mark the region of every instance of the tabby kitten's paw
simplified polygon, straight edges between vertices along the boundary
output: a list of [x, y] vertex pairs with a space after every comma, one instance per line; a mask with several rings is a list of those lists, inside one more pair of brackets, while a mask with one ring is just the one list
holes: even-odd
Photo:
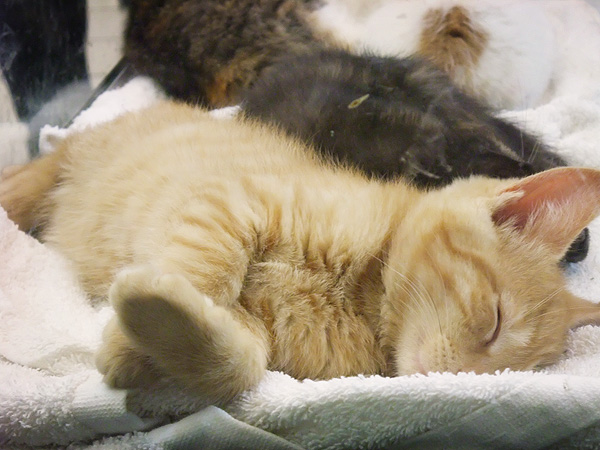
[[[243, 324], [237, 321], [228, 309], [214, 304], [211, 299], [201, 293], [182, 275], [161, 273], [151, 265], [129, 268], [119, 273], [109, 293], [109, 298], [117, 313], [119, 327], [124, 334], [142, 354], [147, 354], [162, 372], [178, 381], [191, 392], [215, 402], [225, 402], [244, 390], [256, 384], [265, 373], [267, 361], [267, 352], [262, 337], [254, 334]], [[127, 366], [124, 371], [131, 377], [139, 372]]]
[[140, 352], [132, 346], [131, 341], [124, 335], [119, 326], [117, 318], [115, 316], [106, 326], [103, 333], [103, 343], [100, 349], [96, 355], [96, 366], [100, 373], [104, 374], [104, 382], [110, 386], [116, 388], [134, 388], [148, 385], [162, 376], [157, 368], [153, 365], [150, 357]]

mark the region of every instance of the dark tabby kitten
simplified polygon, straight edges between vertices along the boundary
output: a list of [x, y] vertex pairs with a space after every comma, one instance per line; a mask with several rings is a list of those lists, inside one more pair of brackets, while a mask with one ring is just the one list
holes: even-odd
[[367, 55], [353, 55], [341, 50], [324, 50], [305, 55], [286, 58], [268, 69], [242, 96], [242, 105], [246, 114], [280, 125], [288, 132], [310, 142], [326, 154], [358, 166], [373, 175], [391, 178], [400, 175], [407, 177], [420, 187], [448, 185], [454, 178], [482, 174], [498, 178], [521, 177], [566, 164], [559, 156], [553, 153], [539, 140], [510, 123], [493, 116], [487, 107], [458, 89], [444, 73], [422, 59], [415, 57], [402, 59]]
[[[311, 19], [311, 12], [319, 8], [319, 1], [302, 0], [133, 0], [131, 6], [126, 35], [125, 56], [134, 69], [157, 80], [171, 96], [191, 102], [214, 106], [234, 104], [243, 99], [248, 114], [279, 123], [290, 132], [314, 143], [325, 153], [349, 162], [372, 174], [385, 177], [405, 175], [421, 186], [441, 186], [456, 178], [476, 173], [496, 177], [519, 177], [566, 164], [538, 140], [511, 124], [493, 116], [487, 108], [457, 89], [445, 74], [433, 66], [415, 58], [404, 59], [350, 54], [345, 50], [333, 49], [336, 43]], [[587, 255], [587, 233], [567, 255], [567, 261], [577, 262]]]

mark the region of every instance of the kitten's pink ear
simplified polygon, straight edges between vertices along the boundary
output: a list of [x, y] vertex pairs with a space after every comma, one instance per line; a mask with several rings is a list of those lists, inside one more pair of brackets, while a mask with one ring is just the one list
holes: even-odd
[[578, 297], [574, 295], [570, 295], [567, 304], [567, 312], [569, 319], [570, 328], [574, 328], [580, 326], [588, 324], [600, 324], [600, 304], [596, 304]]
[[576, 237], [600, 212], [600, 170], [585, 168], [558, 168], [536, 174], [520, 180], [502, 192], [500, 196], [513, 192], [518, 195], [510, 197], [499, 205], [491, 217], [496, 225], [508, 225], [535, 241], [544, 243], [561, 257]]

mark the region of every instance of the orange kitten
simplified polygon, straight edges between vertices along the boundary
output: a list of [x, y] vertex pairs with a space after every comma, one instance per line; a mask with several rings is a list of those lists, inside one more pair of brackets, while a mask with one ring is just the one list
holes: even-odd
[[568, 328], [600, 319], [600, 308], [567, 292], [558, 262], [571, 241], [600, 212], [600, 170], [559, 168], [520, 180], [475, 178], [458, 181], [440, 191], [420, 192], [403, 183], [373, 181], [344, 168], [325, 164], [298, 143], [268, 127], [241, 119], [219, 121], [200, 110], [172, 103], [164, 103], [66, 139], [56, 152], [7, 175], [0, 185], [0, 203], [22, 228], [41, 224], [41, 239], [70, 257], [84, 287], [93, 296], [108, 296], [118, 313], [107, 329], [96, 361], [108, 384], [119, 387], [137, 386], [167, 374], [192, 392], [221, 403], [259, 382], [266, 369], [281, 370], [297, 378], [322, 378], [378, 373], [389, 375], [434, 371], [492, 372], [502, 368], [527, 369], [552, 362], [563, 352]]

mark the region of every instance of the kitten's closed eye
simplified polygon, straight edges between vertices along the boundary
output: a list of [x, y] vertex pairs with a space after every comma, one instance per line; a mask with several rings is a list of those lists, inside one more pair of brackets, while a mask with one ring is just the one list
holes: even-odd
[[495, 319], [493, 327], [486, 337], [484, 341], [484, 346], [488, 347], [492, 345], [496, 341], [500, 334], [502, 327], [502, 317], [500, 303], [498, 303], [495, 313]]

